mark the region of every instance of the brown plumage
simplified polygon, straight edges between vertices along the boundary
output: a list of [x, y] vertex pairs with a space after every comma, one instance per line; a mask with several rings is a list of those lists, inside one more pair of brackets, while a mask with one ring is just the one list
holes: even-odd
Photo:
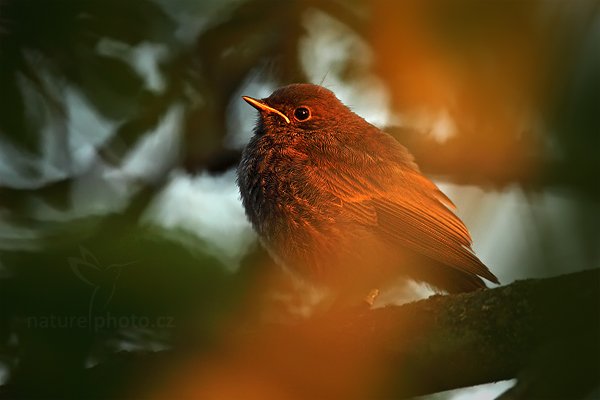
[[238, 183], [246, 213], [262, 241], [277, 260], [299, 275], [339, 291], [365, 295], [371, 289], [380, 287], [399, 276], [426, 282], [438, 289], [449, 292], [460, 292], [485, 287], [481, 277], [498, 284], [497, 279], [475, 255], [471, 248], [471, 238], [466, 227], [453, 212], [454, 205], [432, 182], [422, 175], [408, 150], [389, 135], [370, 124], [342, 104], [330, 90], [312, 84], [296, 84], [281, 88], [264, 100], [243, 98], [261, 112], [254, 135], [244, 151], [238, 170]]

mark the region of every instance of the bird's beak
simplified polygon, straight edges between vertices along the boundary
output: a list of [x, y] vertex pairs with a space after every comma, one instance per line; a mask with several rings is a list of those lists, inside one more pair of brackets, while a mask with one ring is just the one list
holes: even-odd
[[290, 122], [289, 118], [284, 114], [278, 110], [275, 109], [269, 106], [263, 102], [263, 101], [246, 96], [242, 96], [243, 100], [244, 100], [259, 111], [264, 111], [277, 114], [282, 117], [285, 121], [285, 122], [289, 124]]

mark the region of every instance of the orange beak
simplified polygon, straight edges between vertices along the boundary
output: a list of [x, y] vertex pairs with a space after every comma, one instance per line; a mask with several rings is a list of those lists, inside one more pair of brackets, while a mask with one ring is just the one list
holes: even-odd
[[269, 106], [262, 101], [246, 96], [242, 96], [243, 100], [244, 100], [259, 111], [263, 111], [277, 114], [282, 117], [285, 121], [285, 122], [289, 124], [290, 122], [289, 118], [286, 115], [279, 111]]

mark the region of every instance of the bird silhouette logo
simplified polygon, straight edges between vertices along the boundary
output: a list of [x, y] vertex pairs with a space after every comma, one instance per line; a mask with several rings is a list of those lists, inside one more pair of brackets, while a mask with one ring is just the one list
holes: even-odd
[[92, 316], [95, 312], [106, 309], [114, 295], [116, 290], [117, 282], [120, 277], [124, 267], [134, 264], [135, 262], [131, 262], [112, 264], [104, 267], [94, 255], [93, 253], [83, 246], [79, 246], [80, 253], [80, 257], [69, 257], [68, 260], [70, 267], [74, 274], [83, 282], [93, 288], [88, 309], [88, 317], [91, 321]]

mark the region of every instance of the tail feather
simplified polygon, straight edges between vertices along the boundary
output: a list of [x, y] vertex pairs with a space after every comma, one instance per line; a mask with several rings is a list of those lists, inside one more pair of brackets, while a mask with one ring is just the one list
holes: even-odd
[[475, 291], [476, 290], [486, 288], [485, 282], [478, 276], [472, 273], [466, 272], [453, 268], [441, 263], [436, 262], [434, 263], [421, 263], [413, 268], [411, 267], [410, 276], [416, 279], [424, 282], [436, 289], [442, 291], [449, 293], [459, 293]]

